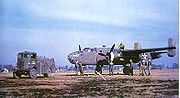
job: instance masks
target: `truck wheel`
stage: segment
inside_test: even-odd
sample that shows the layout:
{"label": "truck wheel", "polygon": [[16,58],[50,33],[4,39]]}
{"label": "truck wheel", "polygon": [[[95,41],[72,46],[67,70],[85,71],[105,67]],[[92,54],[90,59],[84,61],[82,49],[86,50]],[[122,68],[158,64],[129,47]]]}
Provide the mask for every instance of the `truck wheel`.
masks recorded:
{"label": "truck wheel", "polygon": [[52,72],[50,68],[49,68],[47,72],[47,73],[44,74],[44,77],[51,77],[51,72]]}
{"label": "truck wheel", "polygon": [[29,74],[30,78],[34,79],[35,78],[37,77],[37,70],[33,68],[33,69],[30,70]]}
{"label": "truck wheel", "polygon": [[21,75],[16,72],[13,72],[13,77],[16,79],[21,78]]}

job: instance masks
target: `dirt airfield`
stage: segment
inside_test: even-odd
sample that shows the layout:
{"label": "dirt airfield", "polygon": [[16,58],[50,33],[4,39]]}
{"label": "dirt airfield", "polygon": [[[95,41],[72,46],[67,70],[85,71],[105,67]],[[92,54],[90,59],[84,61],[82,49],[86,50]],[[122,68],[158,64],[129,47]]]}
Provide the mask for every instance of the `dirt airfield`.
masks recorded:
{"label": "dirt airfield", "polygon": [[122,97],[120,98],[126,97],[124,98],[131,97],[137,98],[146,97],[162,97],[162,98],[166,97],[174,98],[179,97],[179,70],[177,69],[167,70],[163,69],[165,70],[151,70],[152,75],[150,76],[138,76],[138,72],[136,69],[134,72],[134,76],[130,76],[124,75],[121,73],[111,76],[108,75],[106,71],[103,75],[103,77],[107,80],[104,80],[101,76],[97,75],[94,75],[93,72],[89,73],[87,73],[83,76],[78,76],[73,72],[62,72],[56,73],[50,78],[43,78],[43,76],[40,76],[36,79],[30,79],[27,77],[23,77],[20,79],[14,79],[12,75],[12,73],[0,74],[0,96],[1,98],[8,97],[18,97],[22,98],[37,97],[59,97],[96,97],[100,98],[113,97]]}

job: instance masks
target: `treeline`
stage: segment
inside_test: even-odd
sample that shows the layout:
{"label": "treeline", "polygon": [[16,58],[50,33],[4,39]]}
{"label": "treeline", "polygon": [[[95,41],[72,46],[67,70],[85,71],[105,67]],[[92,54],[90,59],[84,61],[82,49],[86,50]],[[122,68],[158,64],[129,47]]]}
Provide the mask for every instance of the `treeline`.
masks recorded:
{"label": "treeline", "polygon": [[[166,66],[162,64],[152,64],[151,69],[179,69],[179,64],[175,63],[171,64],[173,65]],[[7,71],[11,71],[16,67],[11,64],[3,64],[5,65],[1,64],[0,65],[0,72],[4,70],[5,69],[9,70]],[[76,70],[75,66],[73,65],[69,66],[67,65],[65,66],[58,66],[57,69],[58,71],[63,70],[71,71],[72,70]],[[86,70],[95,70],[95,67],[97,66],[91,65],[86,65],[88,66],[83,66],[83,69]],[[113,66],[113,70],[119,70],[123,69],[123,66],[115,65]],[[104,65],[103,68],[103,70],[109,70],[109,66],[108,65]],[[136,64],[134,64],[134,69],[138,69],[138,65]]]}
{"label": "treeline", "polygon": [[[174,63],[170,66],[166,66],[162,64],[151,64],[153,65],[149,68],[154,69],[178,69],[179,68],[179,64],[175,63]],[[69,66],[68,65],[64,66],[60,66],[56,68],[59,70],[68,70],[66,71],[76,70],[75,66],[73,65]],[[95,70],[96,66],[92,65],[85,65],[87,66],[83,66],[83,70]],[[113,66],[113,70],[119,70],[123,69],[123,66],[115,65]],[[109,66],[108,65],[104,65],[103,68],[103,70],[109,70]],[[138,65],[136,64],[134,64],[134,69],[138,69]]]}

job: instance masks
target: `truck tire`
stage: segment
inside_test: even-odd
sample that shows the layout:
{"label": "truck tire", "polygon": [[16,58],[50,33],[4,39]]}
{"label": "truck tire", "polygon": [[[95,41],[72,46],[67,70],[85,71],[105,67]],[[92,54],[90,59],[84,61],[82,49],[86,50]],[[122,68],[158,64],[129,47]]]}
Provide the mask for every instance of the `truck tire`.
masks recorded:
{"label": "truck tire", "polygon": [[29,74],[30,78],[34,79],[35,78],[37,77],[37,70],[33,68],[33,69],[30,70]]}
{"label": "truck tire", "polygon": [[21,75],[16,72],[13,72],[13,77],[16,79],[21,78]]}
{"label": "truck tire", "polygon": [[51,69],[49,68],[47,72],[47,73],[44,74],[44,77],[51,77],[51,73],[52,73]]}

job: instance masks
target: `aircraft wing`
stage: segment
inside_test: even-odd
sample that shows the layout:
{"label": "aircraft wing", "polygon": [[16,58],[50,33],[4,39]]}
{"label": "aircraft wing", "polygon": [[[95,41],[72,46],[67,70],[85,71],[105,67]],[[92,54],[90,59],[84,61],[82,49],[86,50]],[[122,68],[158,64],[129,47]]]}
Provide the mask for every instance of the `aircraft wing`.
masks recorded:
{"label": "aircraft wing", "polygon": [[134,64],[135,63],[139,62],[139,55],[142,53],[149,53],[147,54],[151,55],[151,59],[156,59],[161,57],[160,53],[161,54],[168,53],[166,54],[170,57],[174,57],[176,53],[175,52],[176,47],[165,47],[163,48],[155,48],[143,49],[139,49],[125,50],[121,50],[122,56],[123,54],[122,60],[123,58],[125,62],[128,62],[130,59],[133,60]]}
{"label": "aircraft wing", "polygon": [[132,59],[136,61],[138,61],[137,57],[138,58],[139,58],[139,54],[144,53],[150,53],[150,54],[153,60],[154,59],[158,58],[161,56],[158,54],[168,53],[166,54],[170,57],[174,57],[176,53],[175,52],[176,47],[165,47],[163,48],[156,48],[142,49],[127,50],[123,50],[121,51],[125,59]]}
{"label": "aircraft wing", "polygon": [[154,52],[158,51],[169,50],[176,49],[176,47],[166,47],[162,48],[156,48],[142,49],[136,49],[130,50],[126,50],[120,51],[123,53],[139,53],[137,54],[148,52]]}
{"label": "aircraft wing", "polygon": [[120,51],[125,55],[130,55],[128,54],[132,55],[135,54],[136,55],[142,53],[151,52],[155,52],[153,53],[158,52],[160,53],[157,54],[162,54],[160,52],[165,52],[165,49],[169,57],[174,57],[175,55],[175,49],[176,49],[175,45],[175,41],[171,38],[169,38],[168,43],[168,47],[159,48],[155,48],[143,49],[139,49],[125,50]]}

